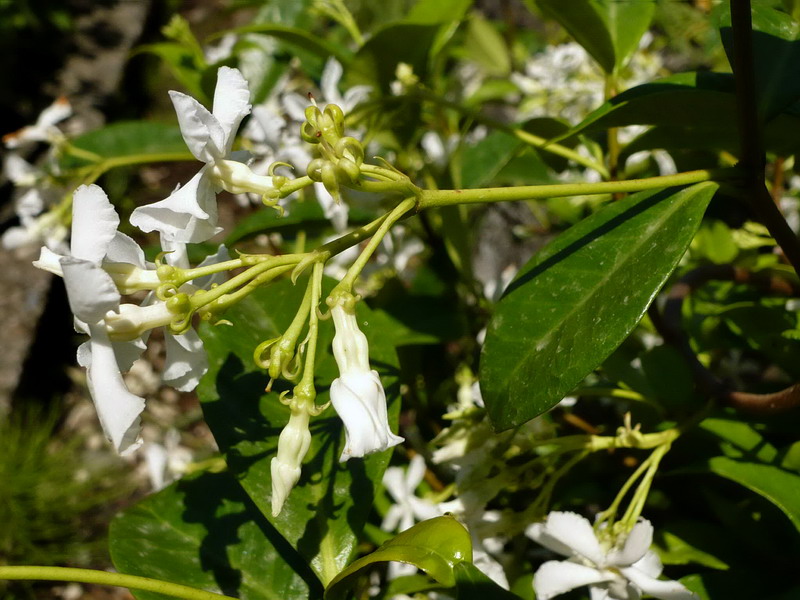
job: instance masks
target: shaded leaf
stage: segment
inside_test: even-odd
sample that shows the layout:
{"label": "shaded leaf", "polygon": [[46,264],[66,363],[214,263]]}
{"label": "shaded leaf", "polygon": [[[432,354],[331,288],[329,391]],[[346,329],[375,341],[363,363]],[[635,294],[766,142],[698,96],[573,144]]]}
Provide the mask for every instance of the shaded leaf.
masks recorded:
{"label": "shaded leaf", "polygon": [[[120,572],[169,581],[249,600],[282,600],[288,598],[321,598],[322,588],[314,574],[301,558],[261,514],[234,479],[227,473],[203,473],[182,480],[126,509],[115,518],[110,528],[110,551],[115,566]],[[135,596],[142,600],[153,600],[166,598],[160,594],[136,591]]]}
{"label": "shaded leaf", "polygon": [[736,482],[767,499],[783,511],[797,529],[800,530],[800,481],[800,476],[773,465],[734,459],[726,456],[719,456],[708,459],[708,468],[713,472],[721,476]]}
{"label": "shaded leaf", "polygon": [[458,600],[486,600],[490,598],[493,600],[519,600],[519,596],[503,588],[478,569],[475,565],[470,562],[462,561],[455,565],[456,590]]}
{"label": "shaded leaf", "polygon": [[480,365],[481,386],[488,413],[496,430],[503,430],[519,425],[550,409],[615,350],[635,326],[683,254],[699,225],[706,207],[716,189],[716,184],[699,184],[688,188],[639,193],[607,206],[565,232],[531,259],[522,269],[499,303],[489,325]]}
{"label": "shaded leaf", "polygon": [[[303,467],[303,474],[287,500],[280,515],[273,518],[271,514],[271,482],[270,461],[276,452],[279,433],[288,420],[288,410],[278,400],[279,393],[292,387],[283,381],[276,382],[271,393],[263,392],[269,376],[255,368],[251,355],[258,343],[281,334],[292,320],[306,290],[302,282],[295,286],[285,280],[254,293],[224,314],[234,326],[201,327],[201,333],[209,356],[210,368],[198,390],[206,419],[225,457],[231,472],[267,518],[311,566],[323,582],[327,583],[347,564],[354,549],[357,535],[367,518],[374,494],[374,486],[379,484],[392,450],[340,463],[344,432],[341,422],[332,407],[311,421],[312,442]],[[372,312],[360,302],[357,311],[360,323],[369,340],[371,364],[380,374],[390,403],[390,420],[396,426],[398,408],[397,361],[391,342],[391,328],[379,313]],[[321,321],[315,378],[319,405],[329,401],[329,385],[339,373],[330,349],[333,332],[332,322]]]}
{"label": "shaded leaf", "polygon": [[[81,135],[72,141],[73,145],[83,150],[96,154],[104,160],[112,159],[117,157],[152,156],[152,162],[169,157],[175,159],[195,160],[188,150],[181,134],[180,129],[176,124],[161,123],[146,121],[121,121]],[[63,158],[63,167],[68,168],[88,164],[87,160],[68,155]]]}

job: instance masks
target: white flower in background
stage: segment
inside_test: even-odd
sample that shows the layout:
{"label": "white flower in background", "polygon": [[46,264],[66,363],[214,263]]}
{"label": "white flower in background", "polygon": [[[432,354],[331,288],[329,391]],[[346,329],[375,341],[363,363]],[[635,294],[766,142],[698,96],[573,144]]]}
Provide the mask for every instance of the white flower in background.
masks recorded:
{"label": "white flower in background", "polygon": [[370,369],[366,336],[359,329],[354,309],[346,306],[344,302],[337,302],[331,308],[335,329],[333,352],[341,375],[332,382],[330,392],[331,402],[345,425],[346,440],[340,461],[345,461],[351,458],[385,450],[402,442],[403,438],[392,433],[389,427],[385,393],[377,372]]}
{"label": "white flower in background", "polygon": [[188,447],[181,445],[180,431],[171,428],[165,435],[163,445],[155,442],[145,444],[144,453],[146,467],[153,491],[159,491],[178,479],[185,473],[193,458],[192,452]]}
{"label": "white flower in background", "polygon": [[72,108],[67,98],[62,96],[57,99],[40,113],[34,125],[24,127],[15,132],[4,135],[2,140],[7,148],[18,148],[28,143],[39,142],[52,142],[57,140],[63,135],[55,125],[68,118],[72,115]]}
{"label": "white flower in background", "polygon": [[538,599],[546,600],[582,586],[590,586],[591,600],[639,600],[643,592],[661,600],[697,600],[697,596],[679,582],[657,579],[662,570],[662,565],[656,554],[651,549],[653,528],[649,521],[641,519],[624,539],[618,539],[614,545],[604,544],[599,540],[590,522],[579,514],[568,512],[551,512],[545,521],[531,525],[525,532],[528,536],[551,551],[567,556],[567,560],[545,562],[535,573],[533,585]]}
{"label": "white flower in background", "polygon": [[176,91],[170,91],[170,96],[174,105],[183,137],[191,153],[206,165],[185,185],[177,189],[167,199],[134,210],[130,219],[131,223],[145,232],[158,231],[168,238],[178,242],[195,243],[204,241],[218,233],[216,195],[219,190],[219,177],[237,168],[237,164],[227,160],[240,123],[250,111],[249,94],[247,83],[238,70],[222,66],[219,71],[211,113],[192,97]]}
{"label": "white flower in background", "polygon": [[415,495],[415,491],[424,478],[426,467],[424,458],[417,453],[411,460],[406,471],[401,467],[391,467],[386,470],[383,479],[383,484],[395,502],[386,513],[381,526],[384,531],[396,531],[401,532],[413,526],[415,522],[423,521],[443,514],[435,503],[420,498]]}

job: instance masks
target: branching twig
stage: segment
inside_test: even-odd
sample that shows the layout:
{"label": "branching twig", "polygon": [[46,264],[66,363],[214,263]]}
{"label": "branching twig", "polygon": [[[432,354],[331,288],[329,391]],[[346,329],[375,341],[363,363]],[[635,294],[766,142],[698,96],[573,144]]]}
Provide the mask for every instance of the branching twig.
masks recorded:
{"label": "branching twig", "polygon": [[756,273],[730,265],[711,265],[697,268],[684,275],[671,289],[662,315],[652,304],[650,310],[651,320],[661,335],[682,354],[689,364],[698,388],[709,396],[720,399],[733,407],[744,411],[758,413],[776,413],[800,406],[800,384],[795,384],[783,390],[768,394],[757,394],[733,390],[704,366],[696,356],[682,327],[682,308],[684,299],[696,290],[711,281],[728,281],[755,286],[767,293],[782,295],[800,295],[800,284],[760,272]]}

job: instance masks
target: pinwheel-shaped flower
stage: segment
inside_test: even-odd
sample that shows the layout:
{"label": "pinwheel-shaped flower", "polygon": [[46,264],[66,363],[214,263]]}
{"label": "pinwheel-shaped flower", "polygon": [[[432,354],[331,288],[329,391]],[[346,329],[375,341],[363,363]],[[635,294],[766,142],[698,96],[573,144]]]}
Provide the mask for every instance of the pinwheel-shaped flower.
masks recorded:
{"label": "pinwheel-shaped flower", "polygon": [[415,491],[424,478],[426,468],[425,459],[418,454],[411,459],[408,469],[404,471],[401,467],[391,467],[386,470],[383,479],[383,484],[389,492],[395,502],[386,513],[381,526],[384,531],[397,531],[401,532],[413,526],[416,521],[423,521],[443,514],[437,505],[428,500],[417,497]]}
{"label": "pinwheel-shaped flower", "polygon": [[389,427],[385,393],[377,372],[370,369],[368,343],[365,335],[359,330],[352,301],[338,300],[332,305],[331,309],[336,331],[333,342],[333,352],[341,375],[332,382],[330,392],[331,402],[345,425],[346,443],[339,461],[345,461],[351,458],[385,450],[402,442],[403,438],[392,433]]}
{"label": "pinwheel-shaped flower", "polygon": [[[142,250],[131,238],[117,231],[119,217],[101,187],[92,185],[79,187],[74,193],[71,247],[69,255],[59,255],[44,247],[35,266],[63,277],[71,309],[76,318],[76,328],[92,337],[78,349],[78,363],[87,368],[88,385],[105,432],[120,453],[129,453],[139,446],[139,415],[144,407],[144,400],[128,391],[120,373],[128,370],[144,348],[144,338],[154,327],[167,325],[175,318],[164,302],[153,300],[152,296],[141,306],[121,302],[121,291],[128,293],[134,289],[152,289],[160,282],[155,271],[147,268]],[[163,380],[183,392],[193,389],[207,369],[207,361],[200,338],[191,328],[183,335],[166,335],[167,357]],[[220,257],[228,256],[223,247]],[[129,341],[115,341],[121,337]]]}
{"label": "pinwheel-shaped flower", "polygon": [[552,551],[570,557],[564,561],[548,561],[539,568],[534,577],[534,588],[538,599],[546,600],[582,586],[590,586],[591,600],[639,600],[643,592],[662,600],[697,600],[697,596],[679,582],[656,579],[662,571],[661,562],[651,548],[653,528],[649,521],[641,519],[624,539],[619,539],[610,547],[604,546],[598,538],[590,522],[580,515],[569,512],[551,512],[544,522],[532,524],[525,532],[528,536]]}
{"label": "pinwheel-shaped flower", "polygon": [[227,160],[240,123],[250,113],[249,93],[247,82],[236,68],[221,67],[218,72],[212,112],[210,112],[191,96],[171,90],[170,95],[177,114],[183,137],[191,153],[206,165],[185,185],[177,189],[167,199],[136,209],[131,216],[130,222],[144,232],[160,231],[164,236],[177,242],[194,243],[205,241],[217,233],[217,217],[216,194],[220,189],[219,176],[226,174],[237,165]]}

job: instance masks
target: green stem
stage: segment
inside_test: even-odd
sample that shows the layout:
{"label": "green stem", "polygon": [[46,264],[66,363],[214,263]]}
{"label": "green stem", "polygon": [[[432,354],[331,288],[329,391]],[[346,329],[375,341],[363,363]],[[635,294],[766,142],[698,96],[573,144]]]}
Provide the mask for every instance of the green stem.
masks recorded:
{"label": "green stem", "polygon": [[11,580],[28,580],[61,581],[107,585],[158,593],[188,600],[236,600],[232,597],[165,581],[144,577],[96,570],[46,566],[0,566],[0,579]]}
{"label": "green stem", "polygon": [[622,528],[629,531],[635,524],[641,514],[648,496],[653,479],[659,467],[661,460],[671,447],[671,443],[666,443],[654,449],[649,458],[649,465],[625,513],[620,521]]}
{"label": "green stem", "polygon": [[692,184],[708,181],[734,179],[742,175],[737,168],[725,168],[691,171],[672,175],[630,180],[593,183],[559,184],[550,185],[454,190],[423,190],[417,205],[417,210],[452,205],[525,200],[585,195],[608,194],[656,189]]}
{"label": "green stem", "polygon": [[[290,272],[295,267],[294,263],[270,268],[260,273],[256,276],[248,283],[236,291],[221,295],[215,300],[213,305],[207,309],[209,313],[221,313],[247,296],[252,293],[262,285],[273,280],[281,275]],[[203,305],[209,304],[205,302]]]}
{"label": "green stem", "polygon": [[330,294],[332,297],[337,290],[351,291],[356,279],[366,265],[367,262],[388,231],[392,226],[397,221],[410,210],[413,209],[417,201],[417,198],[407,198],[399,204],[385,217],[369,243],[350,267],[345,275]]}
{"label": "green stem", "polygon": [[318,262],[313,265],[312,275],[309,284],[311,292],[310,297],[310,310],[308,314],[308,324],[309,328],[307,348],[303,374],[300,385],[307,390],[314,390],[315,359],[319,325],[319,321],[318,308],[322,293],[321,290],[321,285],[323,273],[323,263]]}
{"label": "green stem", "polygon": [[305,188],[314,183],[309,176],[303,176],[298,178],[289,180],[286,184],[281,187],[279,191],[282,198],[284,198],[301,189]]}
{"label": "green stem", "polygon": [[193,310],[197,310],[227,294],[234,295],[233,290],[248,283],[276,267],[285,266],[291,267],[302,259],[296,255],[271,256],[269,260],[265,260],[234,277],[222,284],[210,290],[203,290],[195,293],[191,298],[191,305]]}

